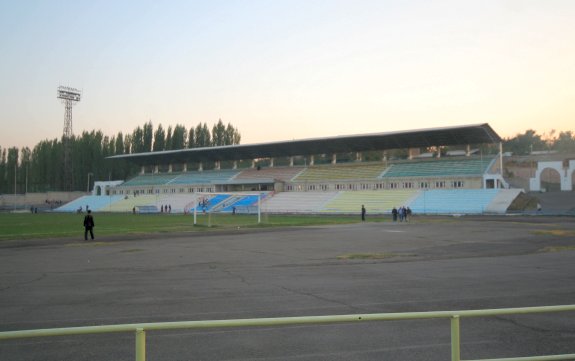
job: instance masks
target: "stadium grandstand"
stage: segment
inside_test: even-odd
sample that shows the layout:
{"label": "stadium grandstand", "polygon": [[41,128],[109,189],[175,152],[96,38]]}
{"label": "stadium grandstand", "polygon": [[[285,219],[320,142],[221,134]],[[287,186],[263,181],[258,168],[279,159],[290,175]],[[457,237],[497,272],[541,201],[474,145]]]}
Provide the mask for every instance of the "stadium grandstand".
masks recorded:
{"label": "stadium grandstand", "polygon": [[[393,207],[408,206],[416,213],[435,214],[464,214],[505,213],[509,206],[522,190],[509,188],[502,175],[503,166],[500,136],[487,124],[393,132],[320,138],[257,144],[221,146],[109,156],[109,161],[124,160],[140,166],[140,174],[123,182],[97,182],[92,196],[84,197],[57,209],[61,211],[73,211],[83,205],[95,211],[122,212],[161,212],[167,205],[172,213],[185,213],[197,210],[225,213],[249,209],[261,201],[261,210],[270,213],[298,213],[343,214],[357,213],[363,204],[370,214],[388,214]],[[483,144],[496,151],[491,153],[478,150]],[[173,172],[176,167],[182,171]]]}

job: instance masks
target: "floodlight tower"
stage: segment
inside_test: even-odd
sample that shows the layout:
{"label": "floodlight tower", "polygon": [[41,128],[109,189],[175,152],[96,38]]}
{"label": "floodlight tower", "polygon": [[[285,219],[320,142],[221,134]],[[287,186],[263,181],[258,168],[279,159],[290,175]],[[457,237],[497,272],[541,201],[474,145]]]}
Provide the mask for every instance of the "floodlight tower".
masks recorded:
{"label": "floodlight tower", "polygon": [[63,133],[64,159],[64,191],[71,191],[73,182],[72,178],[71,159],[71,139],[73,135],[72,126],[72,107],[81,100],[81,91],[71,87],[59,86],[57,90],[57,98],[61,100],[65,106],[65,115]]}

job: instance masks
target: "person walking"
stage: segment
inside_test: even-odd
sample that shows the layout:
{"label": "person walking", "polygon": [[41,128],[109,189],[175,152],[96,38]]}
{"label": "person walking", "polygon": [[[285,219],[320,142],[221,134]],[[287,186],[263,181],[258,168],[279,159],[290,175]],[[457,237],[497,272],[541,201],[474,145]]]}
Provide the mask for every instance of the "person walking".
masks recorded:
{"label": "person walking", "polygon": [[361,207],[361,220],[364,221],[365,221],[366,211],[365,207],[364,206],[363,204]]}
{"label": "person walking", "polygon": [[84,218],[84,222],[85,232],[84,234],[85,240],[88,240],[87,236],[89,231],[92,241],[94,238],[93,229],[95,225],[93,215],[92,217],[91,210],[88,210],[87,214]]}
{"label": "person walking", "polygon": [[397,211],[396,207],[393,207],[392,212],[392,218],[393,222],[396,222],[397,221],[398,213],[398,209]]}

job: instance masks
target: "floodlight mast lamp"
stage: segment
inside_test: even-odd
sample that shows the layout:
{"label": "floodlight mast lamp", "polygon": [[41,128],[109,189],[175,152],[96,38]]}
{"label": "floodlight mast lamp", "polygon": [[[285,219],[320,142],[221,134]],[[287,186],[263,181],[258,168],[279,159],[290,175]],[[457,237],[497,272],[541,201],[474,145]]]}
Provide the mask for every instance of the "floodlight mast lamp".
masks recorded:
{"label": "floodlight mast lamp", "polygon": [[69,138],[73,136],[72,125],[72,108],[75,104],[81,100],[81,91],[74,88],[67,87],[63,86],[59,86],[57,92],[57,98],[61,99],[65,106],[65,110],[64,129],[63,135],[65,138]]}
{"label": "floodlight mast lamp", "polygon": [[73,135],[72,126],[72,108],[81,98],[81,91],[71,87],[59,86],[57,90],[57,98],[63,102],[65,106],[65,114],[63,134],[64,156],[64,191],[71,191],[73,184],[72,175],[73,177],[71,157],[71,146],[70,141]]}

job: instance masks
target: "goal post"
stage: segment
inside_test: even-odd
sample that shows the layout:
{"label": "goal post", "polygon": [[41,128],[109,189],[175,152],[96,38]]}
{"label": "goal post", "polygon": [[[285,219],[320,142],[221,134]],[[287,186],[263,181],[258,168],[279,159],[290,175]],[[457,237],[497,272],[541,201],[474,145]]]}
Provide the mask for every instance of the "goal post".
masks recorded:
{"label": "goal post", "polygon": [[199,192],[194,194],[194,200],[186,206],[185,213],[193,213],[193,224],[197,226],[199,217],[204,217],[202,223],[211,227],[214,223],[219,224],[241,225],[243,221],[249,224],[253,224],[255,216],[257,216],[257,224],[262,224],[262,200],[267,196],[265,192],[258,193],[250,192]]}

